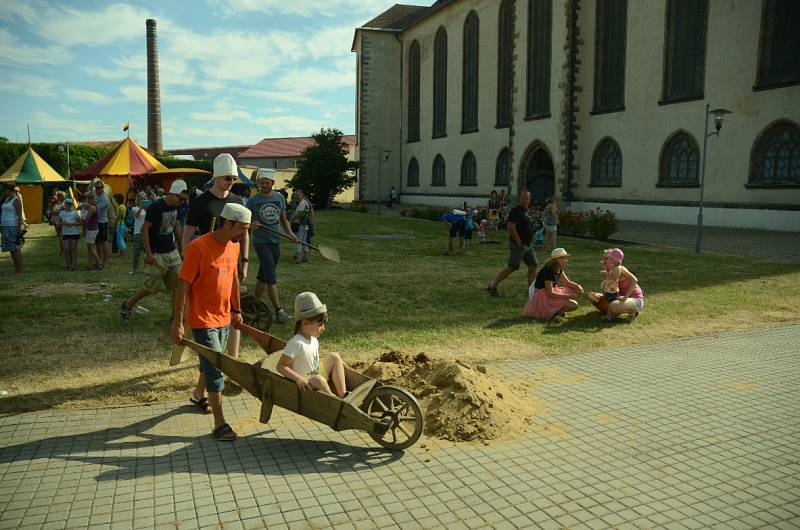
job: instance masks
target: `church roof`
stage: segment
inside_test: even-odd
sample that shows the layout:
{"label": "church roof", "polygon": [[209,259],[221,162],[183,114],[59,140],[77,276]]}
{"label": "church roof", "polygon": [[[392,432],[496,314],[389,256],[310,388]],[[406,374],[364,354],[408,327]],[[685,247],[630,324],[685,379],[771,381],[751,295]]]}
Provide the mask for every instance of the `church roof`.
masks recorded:
{"label": "church roof", "polygon": [[371,20],[361,26],[367,28],[401,30],[406,28],[425,16],[431,8],[430,7],[398,4],[395,5]]}

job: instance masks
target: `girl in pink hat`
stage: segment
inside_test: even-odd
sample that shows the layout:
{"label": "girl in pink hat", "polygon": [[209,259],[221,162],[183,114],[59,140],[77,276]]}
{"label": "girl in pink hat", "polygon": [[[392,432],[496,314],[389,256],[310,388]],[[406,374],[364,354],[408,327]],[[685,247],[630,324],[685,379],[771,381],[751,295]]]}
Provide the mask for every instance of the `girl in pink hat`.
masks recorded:
{"label": "girl in pink hat", "polygon": [[591,303],[604,314],[603,320],[612,320],[619,316],[627,314],[631,318],[635,318],[644,306],[644,296],[638,282],[638,278],[623,265],[624,254],[622,250],[618,248],[604,250],[601,272],[604,276],[603,293],[591,292],[586,295]]}

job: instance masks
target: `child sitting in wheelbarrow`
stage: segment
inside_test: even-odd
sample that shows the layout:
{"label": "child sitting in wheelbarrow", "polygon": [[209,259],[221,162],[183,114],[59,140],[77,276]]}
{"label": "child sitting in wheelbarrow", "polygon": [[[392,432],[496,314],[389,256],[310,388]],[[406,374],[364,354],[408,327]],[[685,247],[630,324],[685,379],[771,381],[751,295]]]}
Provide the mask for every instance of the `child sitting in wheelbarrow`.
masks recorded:
{"label": "child sitting in wheelbarrow", "polygon": [[[295,381],[299,388],[304,391],[313,389],[342,398],[346,396],[345,387],[344,363],[338,353],[330,353],[320,359],[318,338],[324,331],[328,319],[326,307],[313,292],[302,292],[295,298],[294,311],[294,335],[287,343],[277,365],[277,372]],[[335,393],[330,389],[329,380],[333,381],[336,391]]]}

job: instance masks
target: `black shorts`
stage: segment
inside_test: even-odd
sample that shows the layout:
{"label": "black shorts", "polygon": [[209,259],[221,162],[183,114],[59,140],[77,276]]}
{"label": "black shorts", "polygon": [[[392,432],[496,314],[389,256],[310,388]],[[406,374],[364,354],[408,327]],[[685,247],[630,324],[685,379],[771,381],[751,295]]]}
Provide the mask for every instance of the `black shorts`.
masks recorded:
{"label": "black shorts", "polygon": [[104,223],[98,223],[98,234],[96,238],[95,243],[108,242],[108,222]]}
{"label": "black shorts", "polygon": [[62,235],[62,240],[79,240],[80,236],[80,234],[74,234],[70,235]]}
{"label": "black shorts", "polygon": [[456,235],[464,236],[466,231],[466,221],[463,219],[458,221],[451,224],[449,232],[449,237],[452,238],[456,237]]}

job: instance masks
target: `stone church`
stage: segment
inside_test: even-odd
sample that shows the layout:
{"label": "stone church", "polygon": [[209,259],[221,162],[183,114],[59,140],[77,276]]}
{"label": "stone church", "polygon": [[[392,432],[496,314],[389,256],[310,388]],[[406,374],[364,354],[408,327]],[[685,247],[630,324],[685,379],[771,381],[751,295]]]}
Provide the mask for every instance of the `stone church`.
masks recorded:
{"label": "stone church", "polygon": [[357,54],[356,157],[361,162],[358,195],[364,200],[386,199],[393,185],[405,203],[453,206],[483,203],[493,189],[506,189],[512,196],[527,188],[538,203],[554,195],[564,209],[583,210],[598,207],[612,210],[622,219],[695,224],[702,188],[705,225],[800,231],[800,2],[793,0],[440,0],[429,6],[396,5],[355,30],[352,50]]}

